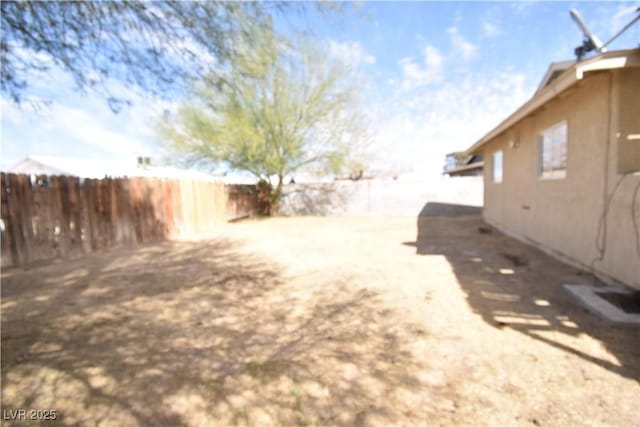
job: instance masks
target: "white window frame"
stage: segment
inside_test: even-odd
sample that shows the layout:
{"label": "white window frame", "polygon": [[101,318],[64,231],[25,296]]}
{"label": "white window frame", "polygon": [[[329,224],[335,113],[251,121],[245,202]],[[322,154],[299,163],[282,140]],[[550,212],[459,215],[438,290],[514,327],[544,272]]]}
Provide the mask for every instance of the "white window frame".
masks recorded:
{"label": "white window frame", "polygon": [[[493,183],[500,183],[503,181],[504,173],[504,150],[496,150],[492,155],[491,178]],[[498,174],[497,164],[499,164],[500,168]],[[496,161],[499,157],[499,162]]]}
{"label": "white window frame", "polygon": [[539,134],[538,155],[538,176],[540,180],[552,180],[565,179],[567,175],[568,155],[568,125],[566,119],[545,129]]}

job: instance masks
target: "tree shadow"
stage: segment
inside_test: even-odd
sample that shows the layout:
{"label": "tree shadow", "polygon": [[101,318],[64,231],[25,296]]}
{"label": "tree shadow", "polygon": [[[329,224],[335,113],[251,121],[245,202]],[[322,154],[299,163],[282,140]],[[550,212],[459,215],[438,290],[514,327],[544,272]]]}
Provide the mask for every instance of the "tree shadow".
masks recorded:
{"label": "tree shadow", "polygon": [[6,410],[26,408],[56,409],[60,425],[97,425],[103,422],[121,425],[345,425],[392,424],[402,422],[398,415],[411,410],[410,396],[422,387],[415,375],[426,368],[426,362],[413,356],[398,331],[420,331],[411,325],[394,320],[375,292],[345,282],[321,284],[310,289],[294,288],[283,278],[280,267],[265,259],[247,252],[238,241],[219,239],[202,242],[168,242],[94,254],[27,270],[14,269],[2,276],[2,407]]}
{"label": "tree shadow", "polygon": [[[640,349],[638,345],[639,328],[614,325],[591,314],[566,292],[562,285],[566,283],[597,283],[595,278],[559,262],[536,249],[503,235],[485,224],[477,213],[477,208],[467,206],[427,203],[417,218],[417,242],[404,242],[405,245],[415,246],[417,255],[444,255],[451,266],[471,308],[482,317],[487,324],[499,329],[507,328],[571,354],[625,377],[638,380],[640,374]],[[601,342],[618,361],[606,360],[572,345],[571,337],[578,337],[582,334],[586,334]]]}

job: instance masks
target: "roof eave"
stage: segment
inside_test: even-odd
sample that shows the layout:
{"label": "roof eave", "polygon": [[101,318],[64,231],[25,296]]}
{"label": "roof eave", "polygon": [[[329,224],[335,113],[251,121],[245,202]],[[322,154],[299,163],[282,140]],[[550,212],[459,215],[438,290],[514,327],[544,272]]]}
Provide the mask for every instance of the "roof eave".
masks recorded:
{"label": "roof eave", "polygon": [[43,162],[30,156],[28,156],[7,170],[8,173],[23,173],[21,172],[12,172],[21,166],[30,162],[35,163],[41,166],[57,171],[58,174],[64,175],[68,175],[69,173],[59,168]]}
{"label": "roof eave", "polygon": [[479,161],[481,162],[476,162],[469,164],[457,167],[443,172],[443,174],[450,174],[454,173],[467,171],[477,169],[482,169],[484,165],[484,161]]}
{"label": "roof eave", "polygon": [[611,52],[612,56],[603,58],[603,54],[577,64],[567,70],[557,78],[532,96],[529,100],[464,152],[470,155],[479,154],[482,147],[491,140],[526,117],[558,95],[566,90],[583,78],[585,73],[600,70],[605,70],[614,69],[632,66],[640,66],[640,49],[634,49],[625,51]]}
{"label": "roof eave", "polygon": [[574,60],[569,60],[563,61],[554,62],[549,66],[547,70],[536,90],[536,93],[543,89],[547,85],[548,81],[555,71],[563,70],[563,71],[569,68],[577,62]]}

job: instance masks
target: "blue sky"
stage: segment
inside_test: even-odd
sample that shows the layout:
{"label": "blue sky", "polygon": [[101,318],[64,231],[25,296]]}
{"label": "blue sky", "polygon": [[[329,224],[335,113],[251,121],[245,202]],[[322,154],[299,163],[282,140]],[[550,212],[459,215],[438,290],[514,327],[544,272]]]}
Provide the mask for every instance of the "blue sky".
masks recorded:
{"label": "blue sky", "polygon": [[[312,13],[304,17],[318,38],[329,46],[330,53],[355,66],[359,76],[365,83],[363,110],[370,119],[372,139],[369,149],[372,158],[371,169],[377,171],[439,173],[446,153],[467,148],[531,96],[551,61],[574,59],[573,49],[582,42],[582,35],[569,16],[569,9],[578,8],[594,33],[605,41],[632,18],[639,2],[499,2],[366,2],[342,15],[324,18]],[[157,159],[161,157],[155,132],[155,122],[164,109],[173,107],[174,103],[156,101],[128,91],[135,104],[115,115],[98,95],[75,93],[71,80],[59,71],[36,79],[32,92],[33,96],[51,99],[52,103],[41,108],[16,108],[8,99],[2,98],[2,165],[3,169],[32,154],[131,160],[140,155],[147,155]],[[640,25],[637,24],[611,45],[610,49],[633,48],[640,46]],[[298,21],[298,16],[275,21],[285,32],[288,28],[287,22]],[[115,90],[123,90],[114,82]]]}

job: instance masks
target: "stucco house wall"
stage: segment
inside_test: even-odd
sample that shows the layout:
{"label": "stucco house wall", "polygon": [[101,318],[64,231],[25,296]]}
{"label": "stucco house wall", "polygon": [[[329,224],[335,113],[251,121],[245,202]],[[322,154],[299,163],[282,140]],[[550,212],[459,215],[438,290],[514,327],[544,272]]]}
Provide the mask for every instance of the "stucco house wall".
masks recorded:
{"label": "stucco house wall", "polygon": [[[480,150],[485,160],[484,220],[511,235],[553,253],[566,261],[595,273],[603,278],[640,289],[640,175],[637,171],[640,164],[640,141],[635,139],[640,133],[640,67],[593,71],[584,75],[582,79],[483,145]],[[567,166],[565,179],[541,179],[539,172],[539,136],[542,131],[564,120],[567,122]],[[503,178],[501,183],[494,183],[492,178],[493,152],[503,150]]]}

